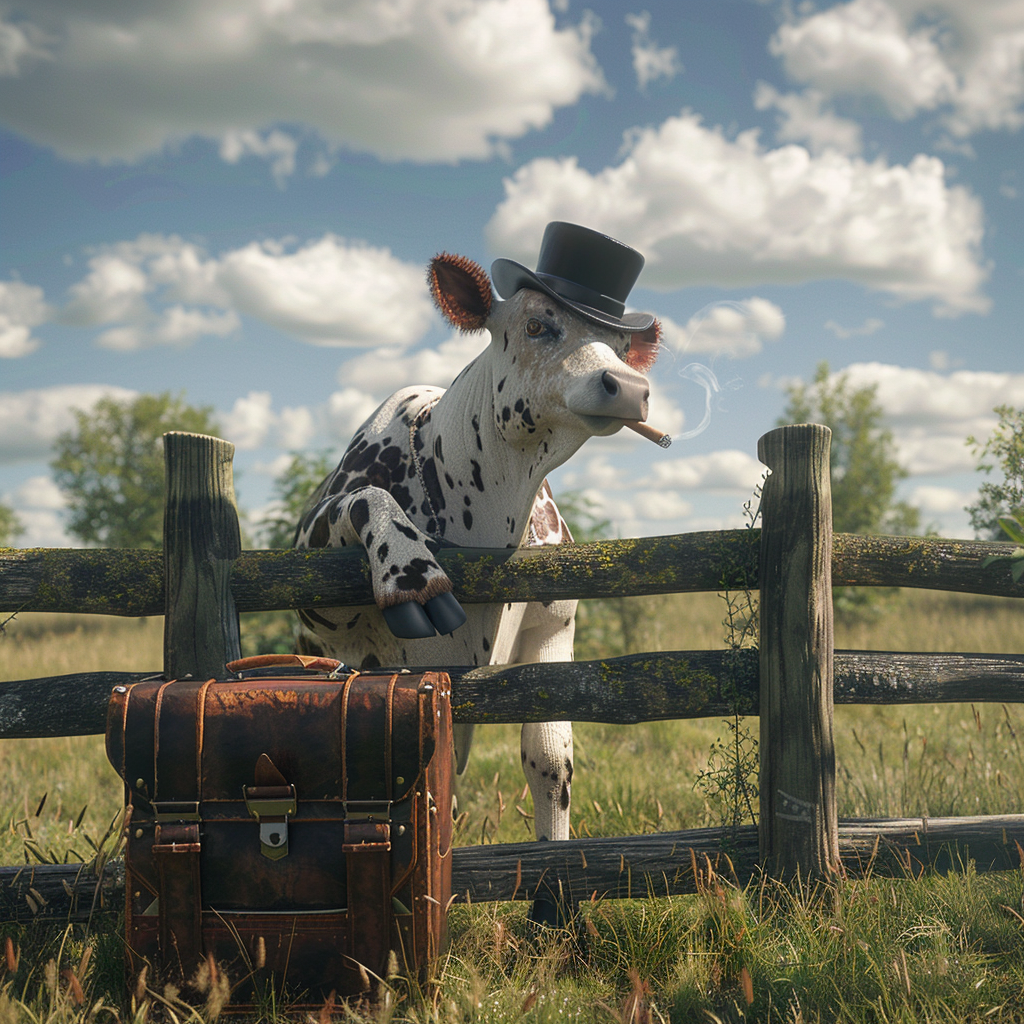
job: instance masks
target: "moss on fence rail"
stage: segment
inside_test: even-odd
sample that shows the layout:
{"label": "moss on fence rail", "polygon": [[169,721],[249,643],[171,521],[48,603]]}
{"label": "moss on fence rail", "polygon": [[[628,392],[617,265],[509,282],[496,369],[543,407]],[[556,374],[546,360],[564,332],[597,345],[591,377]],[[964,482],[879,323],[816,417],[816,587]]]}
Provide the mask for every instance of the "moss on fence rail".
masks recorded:
{"label": "moss on fence rail", "polygon": [[164,569],[162,553],[158,551],[127,549],[96,549],[0,548],[0,612],[40,611],[81,612],[127,616],[163,614]]}
{"label": "moss on fence rail", "polygon": [[935,589],[995,596],[1024,597],[1024,581],[1013,581],[1010,562],[987,566],[982,565],[986,558],[995,555],[1009,556],[1014,549],[1014,544],[928,537],[833,534],[832,586],[894,586],[924,589]]}
{"label": "moss on fence rail", "polygon": [[[538,600],[704,591],[740,587],[745,574],[756,577],[757,534],[738,530],[610,541],[532,549],[443,549],[437,557],[454,583],[456,595],[467,603]],[[164,613],[163,566],[161,552],[99,549],[0,549],[0,611],[88,612],[134,616]],[[239,611],[365,604],[372,600],[368,564],[363,550],[347,549],[244,551],[232,566],[232,590]]]}
{"label": "moss on fence rail", "polygon": [[[731,530],[521,550],[452,548],[437,556],[452,579],[459,599],[468,603],[618,596],[756,588],[758,530]],[[164,574],[161,552],[123,549],[6,549],[0,549],[0,611],[86,612],[130,616],[163,614]],[[1013,552],[1013,544],[906,537],[876,537],[835,534],[833,556],[834,586],[903,586],[1002,596],[1024,597],[1024,582],[1013,581],[1009,562],[982,567],[985,557]],[[371,599],[368,564],[361,549],[302,551],[243,551],[232,568],[232,588],[239,611],[368,603]]]}

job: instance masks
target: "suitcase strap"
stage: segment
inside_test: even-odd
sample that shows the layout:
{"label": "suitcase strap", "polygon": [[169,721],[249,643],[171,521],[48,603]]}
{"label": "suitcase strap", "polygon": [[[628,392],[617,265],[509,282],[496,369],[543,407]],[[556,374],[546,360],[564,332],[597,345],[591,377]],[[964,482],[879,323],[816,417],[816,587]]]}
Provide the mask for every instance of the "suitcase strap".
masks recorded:
{"label": "suitcase strap", "polygon": [[156,819],[153,859],[159,874],[159,941],[165,964],[177,967],[181,979],[187,981],[202,957],[200,852],[199,813],[199,785],[202,747],[203,705],[208,682],[184,680],[164,684],[157,694],[154,721],[154,782],[152,804]]}
{"label": "suitcase strap", "polygon": [[393,794],[392,789],[391,750],[393,700],[397,676],[393,676],[385,690],[355,674],[346,683],[341,716],[342,766],[342,795],[345,816],[342,852],[346,858],[347,919],[350,969],[361,978],[357,988],[367,989],[371,983],[367,971],[384,979],[391,942],[392,920],[390,823]]}

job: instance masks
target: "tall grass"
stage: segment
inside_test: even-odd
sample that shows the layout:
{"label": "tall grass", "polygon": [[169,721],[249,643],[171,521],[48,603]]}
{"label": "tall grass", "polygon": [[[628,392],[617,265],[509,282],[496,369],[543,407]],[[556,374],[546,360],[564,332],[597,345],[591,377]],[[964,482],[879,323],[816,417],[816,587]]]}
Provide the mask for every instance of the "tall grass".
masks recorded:
{"label": "tall grass", "polygon": [[[713,877],[695,897],[583,905],[579,937],[532,934],[520,904],[452,908],[451,943],[436,993],[423,993],[394,981],[375,1011],[336,1008],[334,1017],[404,1021],[788,1021],[1024,1021],[1024,882],[1020,871],[978,877],[967,863],[963,873],[911,881],[848,880],[829,893],[789,892],[766,880],[741,887]],[[946,705],[913,707],[841,707],[836,710],[839,809],[841,816],[1010,813],[1024,810],[1024,774],[1020,746],[1024,720],[1020,706]],[[702,720],[620,727],[583,723],[577,726],[572,828],[577,835],[626,834],[716,824],[722,808],[693,784],[714,742],[728,735],[722,722]],[[106,762],[101,737],[0,742],[0,804],[3,862],[89,857],[121,803],[121,784]],[[159,999],[141,991],[132,1006],[120,987],[115,922],[90,934],[6,928],[22,959],[0,993],[0,1020],[82,1021],[99,1000],[94,1019],[154,1019]],[[836,645],[846,648],[1007,652],[1024,651],[1024,607],[1015,601],[902,591],[875,619],[838,623]],[[84,617],[19,616],[0,638],[0,678],[23,678],[100,668],[147,671],[161,664],[161,622]],[[460,783],[459,844],[519,841],[530,835],[532,806],[519,766],[517,727],[480,728],[469,768]],[[693,649],[725,647],[724,602],[715,594],[636,599],[598,638],[583,636],[578,658],[630,648]],[[77,971],[90,941],[97,946],[80,977],[81,1003],[67,973]]]}

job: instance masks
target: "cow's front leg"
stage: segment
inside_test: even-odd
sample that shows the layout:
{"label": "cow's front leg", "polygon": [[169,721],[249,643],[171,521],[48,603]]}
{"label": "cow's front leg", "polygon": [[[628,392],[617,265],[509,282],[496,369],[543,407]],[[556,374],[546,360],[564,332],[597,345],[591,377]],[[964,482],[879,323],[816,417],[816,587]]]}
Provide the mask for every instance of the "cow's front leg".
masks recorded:
{"label": "cow's front leg", "polygon": [[368,486],[352,492],[322,499],[304,518],[296,542],[297,548],[338,547],[359,544],[366,550],[370,566],[374,599],[393,635],[409,639],[433,637],[435,633],[450,634],[467,620],[465,613],[451,592],[452,584],[435,559],[437,544],[414,525],[389,493],[381,488]]}

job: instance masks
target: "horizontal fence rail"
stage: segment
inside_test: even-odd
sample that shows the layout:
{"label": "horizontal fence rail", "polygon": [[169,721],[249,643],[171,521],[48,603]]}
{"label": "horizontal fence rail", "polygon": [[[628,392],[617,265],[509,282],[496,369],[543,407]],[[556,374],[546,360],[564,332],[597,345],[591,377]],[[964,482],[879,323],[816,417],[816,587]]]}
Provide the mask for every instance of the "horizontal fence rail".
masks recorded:
{"label": "horizontal fence rail", "polygon": [[[457,849],[453,859],[456,897],[467,901],[526,899],[547,890],[573,901],[694,892],[716,872],[743,884],[761,871],[778,878],[829,878],[838,873],[915,876],[926,868],[948,869],[973,861],[980,871],[1024,866],[1024,816],[837,821],[832,709],[835,704],[877,704],[1024,701],[1024,656],[834,651],[831,590],[832,586],[910,587],[998,596],[1024,597],[1024,583],[1012,580],[1012,544],[832,534],[828,429],[814,424],[780,428],[760,439],[758,453],[770,470],[762,499],[763,528],[612,541],[525,550],[442,549],[437,558],[466,604],[750,589],[761,591],[761,650],[658,652],[587,662],[444,668],[453,676],[453,720],[464,723],[572,720],[621,723],[739,714],[760,715],[760,826],[620,837]],[[110,689],[152,675],[210,677],[239,652],[238,612],[368,604],[372,601],[368,564],[363,550],[241,551],[231,476],[232,445],[218,439],[171,433],[164,438],[168,482],[163,551],[35,549],[0,549],[0,612],[84,612],[127,616],[164,615],[164,661],[159,673],[92,672],[0,683],[0,738],[103,733]],[[98,879],[73,864],[0,869],[0,919],[82,917],[123,903],[123,870],[110,864]]]}
{"label": "horizontal fence rail", "polygon": [[[539,844],[535,842],[456,848],[453,852],[453,892],[456,902],[471,903],[533,899],[537,893],[552,892],[571,901],[671,896],[695,893],[716,875],[743,886],[758,876],[758,834],[755,826],[742,827],[698,829],[624,837],[591,838]],[[902,878],[918,877],[924,870],[960,870],[970,859],[978,871],[1021,868],[1024,843],[1024,815],[1003,816],[840,820],[837,830],[843,870],[851,877],[871,875]],[[16,868],[0,868],[0,920],[85,921],[96,914],[123,911],[124,865],[111,863],[99,879],[83,865],[26,865]]]}
{"label": "horizontal fence rail", "polygon": [[[437,558],[452,580],[459,600],[469,603],[593,598],[758,588],[758,549],[760,530],[739,530],[608,541],[534,549],[442,549]],[[142,616],[164,614],[164,561],[160,551],[117,549],[6,549],[0,549],[0,612],[32,611]],[[1016,597],[1024,596],[1024,582],[1014,583],[1008,560],[981,569],[986,557],[1011,555],[1013,543],[834,534],[831,583],[835,586],[898,586]],[[244,551],[233,561],[230,585],[239,612],[371,603],[368,562],[362,549],[343,549]]]}
{"label": "horizontal fence rail", "polygon": [[[493,724],[564,720],[621,724],[759,713],[758,652],[751,649],[736,651],[658,652],[594,661],[446,668],[452,679],[453,721],[467,724]],[[1024,655],[928,654],[836,650],[834,696],[835,704],[1003,703],[1024,702]],[[29,738],[103,734],[111,689],[161,675],[157,672],[91,672],[0,683],[0,738]]]}

